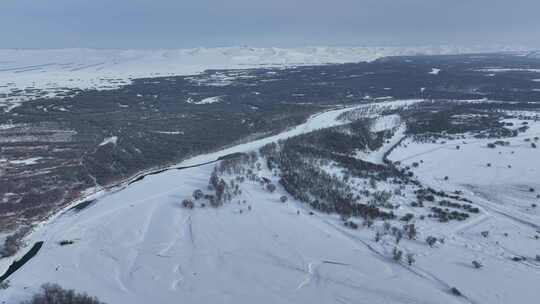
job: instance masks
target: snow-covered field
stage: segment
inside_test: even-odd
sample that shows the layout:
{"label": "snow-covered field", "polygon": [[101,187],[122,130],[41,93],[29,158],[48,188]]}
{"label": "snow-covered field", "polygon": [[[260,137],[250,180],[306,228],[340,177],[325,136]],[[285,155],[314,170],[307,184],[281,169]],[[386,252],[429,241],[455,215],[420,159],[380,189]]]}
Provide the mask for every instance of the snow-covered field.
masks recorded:
{"label": "snow-covered field", "polygon": [[[213,165],[180,171],[171,171],[151,177],[120,192],[104,197],[95,205],[77,214],[66,213],[52,222],[40,233],[45,245],[39,254],[11,278],[12,286],[6,292],[8,302],[29,296],[43,282],[56,282],[68,287],[100,295],[101,299],[110,303],[176,303],[180,300],[186,303],[299,303],[315,302],[336,303],[357,303],[357,299],[364,299],[370,303],[460,303],[438,286],[379,256],[356,240],[340,227],[310,215],[296,201],[284,205],[279,202],[279,193],[270,194],[256,184],[245,187],[241,199],[246,199],[253,210],[242,204],[232,204],[219,209],[208,208],[189,210],[180,207],[181,200],[190,196],[193,189],[204,188]],[[61,240],[75,240],[73,245],[59,246]]]}
{"label": "snow-covered field", "polygon": [[[265,299],[269,303],[316,299],[322,296],[341,299],[356,298],[358,292],[366,292],[392,299],[401,299],[406,293],[406,289],[389,291],[378,287],[384,279],[402,271],[398,268],[394,270],[375,258],[364,248],[359,248],[344,235],[324,231],[330,228],[305,213],[297,215],[297,204],[280,205],[275,195],[270,196],[255,188],[244,194],[254,209],[248,214],[238,213],[247,206],[230,206],[220,209],[204,209],[188,211],[179,207],[180,200],[190,196],[193,189],[205,187],[212,165],[182,170],[173,170],[151,176],[119,192],[103,194],[96,204],[76,214],[69,210],[45,224],[30,236],[29,241],[45,240],[45,246],[37,256],[11,278],[12,286],[1,297],[11,302],[28,296],[43,282],[52,281],[100,295],[103,299],[112,303],[123,302],[147,303],[153,301],[172,303],[181,298],[190,302],[230,302],[242,299],[249,301]],[[268,142],[319,128],[344,122],[335,119],[345,110],[341,109],[316,115],[305,124],[276,137],[232,148],[215,155],[204,155],[183,164],[187,165],[207,161],[232,152],[254,149]],[[371,286],[356,286],[349,281],[349,276],[372,282]],[[321,283],[321,278],[329,277],[321,284],[328,285],[328,292],[313,293]],[[360,263],[358,250],[374,261],[368,264]],[[58,242],[69,239],[77,242],[70,246],[59,246]],[[411,288],[426,289],[422,284],[410,284]],[[3,271],[7,268],[8,260],[3,260]],[[374,281],[372,272],[380,273]],[[350,262],[359,265],[354,268],[349,267]],[[348,292],[329,292],[343,289]],[[332,248],[345,248],[336,252]],[[300,242],[308,237],[310,242]]]}
{"label": "snow-covered field", "polygon": [[[92,294],[109,303],[245,303],[535,303],[540,296],[537,285],[540,280],[540,262],[535,261],[535,255],[540,253],[540,242],[534,236],[539,234],[540,212],[532,206],[540,187],[539,151],[530,145],[540,133],[540,121],[528,120],[529,129],[518,137],[506,139],[511,144],[491,149],[486,145],[494,140],[470,138],[433,143],[419,143],[406,139],[390,155],[391,160],[400,161],[403,166],[422,161],[413,171],[423,184],[450,192],[460,190],[482,211],[463,222],[440,223],[431,219],[418,221],[419,237],[415,240],[402,240],[398,248],[415,254],[416,263],[411,266],[393,261],[391,251],[395,244],[387,235],[378,242],[374,241],[374,231],[381,228],[380,222],[370,229],[352,230],[344,226],[338,216],[311,212],[305,205],[289,198],[288,202],[280,203],[280,196],[288,194],[280,186],[272,193],[265,190],[259,183],[248,181],[242,185],[243,192],[230,203],[218,208],[183,209],[180,203],[196,189],[206,189],[214,164],[149,175],[136,183],[111,191],[94,194],[95,203],[77,213],[67,209],[40,226],[27,239],[29,245],[40,240],[45,242],[39,253],[10,277],[11,286],[0,294],[0,299],[12,303],[28,297],[43,283],[52,282]],[[305,123],[280,134],[187,160],[181,166],[201,164],[231,153],[253,151],[268,143],[315,130],[347,123],[349,118],[364,115],[375,119],[371,131],[394,129],[394,135],[377,151],[366,151],[357,157],[381,164],[383,154],[404,136],[404,124],[397,114],[376,117],[376,112],[410,106],[421,100],[384,102],[330,110],[313,116]],[[429,234],[445,240],[430,248],[424,241]],[[410,210],[406,205],[413,197],[401,196],[399,215]],[[264,167],[257,174],[278,184],[275,176]],[[507,121],[519,128],[524,120],[515,118]],[[455,286],[464,296],[459,298],[449,292]],[[470,265],[474,259],[485,266],[477,270]],[[0,270],[7,268],[8,260],[0,260]],[[73,240],[73,244],[60,246],[62,240]],[[526,260],[513,261],[516,256]]]}
{"label": "snow-covered field", "polygon": [[0,106],[5,110],[9,110],[26,100],[41,97],[52,97],[72,94],[71,89],[113,89],[129,83],[132,79],[173,75],[193,75],[208,69],[225,69],[267,67],[277,67],[370,61],[386,56],[399,55],[433,54],[452,54],[494,51],[504,51],[502,48],[419,47],[404,48],[384,47],[355,47],[343,48],[331,47],[275,48],[228,47],[222,48],[171,49],[163,50],[80,49],[45,49],[41,50],[23,49],[0,49]]}
{"label": "snow-covered field", "polygon": [[[440,140],[436,143],[420,143],[407,139],[389,156],[392,161],[400,161],[402,166],[412,166],[415,174],[425,185],[451,192],[459,190],[476,205],[482,208],[481,216],[463,225],[454,226],[455,230],[435,229],[437,233],[444,235],[447,241],[439,249],[428,252],[417,261],[419,266],[429,268],[432,273],[437,273],[441,279],[450,282],[459,282],[470,290],[469,297],[479,303],[536,303],[540,293],[536,285],[540,278],[540,263],[537,256],[540,252],[540,210],[537,206],[540,202],[539,190],[540,186],[540,150],[532,147],[532,143],[537,143],[540,135],[540,120],[507,119],[519,128],[526,120],[530,128],[519,136],[502,139],[509,142],[508,146],[486,147],[495,139],[478,139],[471,137],[453,140]],[[485,266],[481,269],[473,269],[470,265],[471,260],[478,260]],[[534,112],[524,112],[515,114],[538,115]],[[487,237],[481,234],[485,231],[489,231]],[[419,163],[418,167],[414,168],[413,163]],[[514,262],[514,258],[523,259]]]}
{"label": "snow-covered field", "polygon": [[[28,242],[44,240],[45,244],[38,255],[10,278],[12,286],[0,295],[9,302],[28,297],[43,282],[57,282],[65,286],[96,294],[109,303],[131,302],[136,303],[176,303],[179,298],[191,303],[217,302],[221,303],[238,302],[293,303],[312,301],[355,303],[357,299],[366,298],[372,303],[434,303],[425,299],[437,299],[435,303],[448,303],[459,302],[447,294],[447,290],[429,280],[421,279],[398,264],[389,263],[384,256],[375,253],[353,237],[337,223],[337,219],[312,217],[299,202],[279,203],[279,197],[285,190],[272,194],[262,190],[259,184],[252,184],[244,189],[243,197],[253,209],[248,211],[247,206],[232,204],[219,209],[203,209],[187,210],[179,207],[181,200],[190,196],[194,189],[206,187],[213,164],[182,170],[172,170],[151,176],[120,191],[98,194],[96,203],[78,213],[67,211],[41,226],[29,237]],[[347,121],[336,119],[351,107],[321,113],[314,116],[304,124],[276,136],[234,147],[214,154],[199,156],[181,164],[188,165],[204,162],[230,153],[252,150],[270,142],[321,128],[342,124]],[[73,245],[59,246],[61,240],[75,240]],[[7,260],[3,260],[2,268],[7,269]],[[260,173],[270,176],[269,172]]]}

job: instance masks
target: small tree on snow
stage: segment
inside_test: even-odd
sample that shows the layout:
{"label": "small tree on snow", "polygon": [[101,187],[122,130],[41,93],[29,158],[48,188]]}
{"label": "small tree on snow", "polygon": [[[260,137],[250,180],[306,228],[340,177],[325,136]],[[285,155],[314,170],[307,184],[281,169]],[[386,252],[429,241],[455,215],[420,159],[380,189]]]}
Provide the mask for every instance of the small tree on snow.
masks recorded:
{"label": "small tree on snow", "polygon": [[437,238],[436,238],[432,236],[428,236],[426,239],[426,243],[431,247],[433,247],[437,241]]}
{"label": "small tree on snow", "polygon": [[379,242],[381,238],[381,233],[378,231],[376,231],[375,236],[375,242]]}
{"label": "small tree on snow", "polygon": [[194,208],[194,204],[192,200],[188,199],[184,199],[182,202],[182,207],[189,209],[193,209]]}
{"label": "small tree on snow", "polygon": [[85,293],[78,293],[73,290],[64,289],[58,285],[54,284],[45,284],[41,286],[41,291],[33,296],[31,300],[22,302],[24,304],[105,304],[94,297],[90,296]]}
{"label": "small tree on snow", "polygon": [[399,244],[400,241],[403,237],[403,232],[401,230],[397,230],[397,233],[396,231],[395,236],[396,244]]}
{"label": "small tree on snow", "polygon": [[394,261],[399,262],[401,261],[403,253],[401,250],[397,249],[395,246],[392,252],[392,257]]}
{"label": "small tree on snow", "polygon": [[472,264],[474,268],[478,269],[484,266],[479,262],[475,260],[471,262],[473,263]]}
{"label": "small tree on snow", "polygon": [[412,253],[408,253],[406,256],[407,262],[410,267],[415,261],[414,254]]}
{"label": "small tree on snow", "polygon": [[10,284],[10,281],[8,280],[3,280],[5,281],[0,281],[0,290],[3,290],[9,288]]}
{"label": "small tree on snow", "polygon": [[452,287],[451,290],[450,290],[453,295],[458,296],[462,296],[462,294],[456,287]]}
{"label": "small tree on snow", "polygon": [[276,186],[274,184],[270,183],[268,184],[267,184],[266,188],[269,192],[273,193],[276,189]]}
{"label": "small tree on snow", "polygon": [[198,189],[193,192],[193,197],[196,201],[197,200],[201,199],[204,195],[203,191],[199,189]]}
{"label": "small tree on snow", "polygon": [[416,239],[417,234],[417,230],[414,223],[412,223],[410,224],[405,226],[405,229],[407,233],[407,237],[411,240]]}

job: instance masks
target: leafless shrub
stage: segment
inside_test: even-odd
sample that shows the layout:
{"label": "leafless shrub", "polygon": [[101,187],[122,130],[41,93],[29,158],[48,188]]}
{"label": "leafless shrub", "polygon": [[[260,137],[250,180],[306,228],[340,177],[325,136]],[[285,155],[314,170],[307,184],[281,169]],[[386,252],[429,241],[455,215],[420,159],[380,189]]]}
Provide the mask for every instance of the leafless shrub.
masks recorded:
{"label": "leafless shrub", "polygon": [[194,207],[194,202],[192,200],[188,199],[184,199],[182,202],[182,207],[188,209],[193,209]]}
{"label": "leafless shrub", "polygon": [[47,283],[41,286],[41,292],[34,295],[32,299],[29,301],[22,302],[22,304],[105,304],[94,297],[90,296],[85,293],[78,293],[73,290],[65,289],[56,284]]}

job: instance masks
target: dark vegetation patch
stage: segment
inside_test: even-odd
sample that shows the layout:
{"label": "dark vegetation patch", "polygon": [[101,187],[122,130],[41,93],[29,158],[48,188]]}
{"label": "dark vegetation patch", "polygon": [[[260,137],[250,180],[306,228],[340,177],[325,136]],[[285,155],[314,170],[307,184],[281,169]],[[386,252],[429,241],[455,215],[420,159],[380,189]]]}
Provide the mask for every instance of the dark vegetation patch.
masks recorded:
{"label": "dark vegetation patch", "polygon": [[451,102],[437,101],[435,102],[425,102],[401,112],[400,113],[407,123],[407,134],[412,136],[416,140],[422,142],[436,142],[437,139],[456,139],[465,138],[465,135],[471,135],[475,138],[493,138],[495,142],[488,144],[488,148],[494,148],[498,145],[505,146],[509,143],[499,139],[518,136],[529,128],[526,124],[515,127],[513,123],[503,122],[504,119],[513,118],[504,111],[535,111],[540,109],[540,104],[521,104],[499,103],[493,104],[487,103],[483,104],[471,103]]}
{"label": "dark vegetation patch", "polygon": [[[333,162],[339,167],[344,168],[350,176],[385,180],[395,176],[393,170],[383,165],[378,165],[363,161],[352,156],[357,149],[375,149],[381,146],[386,135],[385,132],[375,133],[370,133],[365,121],[357,121],[348,125],[321,130],[290,138],[277,144],[270,144],[262,148],[260,152],[267,160],[267,164],[270,169],[279,169],[281,185],[295,198],[308,204],[313,208],[322,212],[337,213],[346,217],[351,216],[362,217],[366,219],[373,219],[377,218],[390,219],[395,217],[394,213],[384,211],[373,205],[361,201],[349,184],[326,172],[321,166]],[[354,227],[354,223],[350,222],[349,226]]]}
{"label": "dark vegetation patch", "polygon": [[40,292],[34,295],[31,300],[22,302],[21,304],[105,304],[96,297],[91,296],[85,293],[80,293],[70,289],[65,289],[60,286],[56,284],[52,284],[48,283],[41,286]]}

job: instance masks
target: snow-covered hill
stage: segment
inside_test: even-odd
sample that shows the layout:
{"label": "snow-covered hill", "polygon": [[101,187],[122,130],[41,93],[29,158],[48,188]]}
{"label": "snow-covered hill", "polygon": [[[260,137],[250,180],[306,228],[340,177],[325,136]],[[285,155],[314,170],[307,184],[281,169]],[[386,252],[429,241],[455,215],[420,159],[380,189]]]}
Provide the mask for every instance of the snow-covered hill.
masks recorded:
{"label": "snow-covered hill", "polygon": [[[205,189],[213,164],[180,170],[172,170],[156,175],[149,176],[123,190],[102,195],[93,205],[78,212],[68,210],[39,229],[30,238],[34,240],[44,240],[45,244],[37,256],[11,277],[11,287],[3,293],[2,298],[10,302],[29,297],[42,282],[56,282],[68,287],[96,294],[107,303],[177,303],[179,299],[187,303],[304,303],[313,302],[336,303],[356,303],[358,299],[365,299],[370,303],[460,303],[459,299],[450,295],[445,284],[416,274],[378,254],[339,224],[339,218],[314,214],[299,202],[280,203],[280,195],[287,194],[283,189],[270,193],[262,189],[258,183],[247,183],[239,200],[247,200],[246,204],[231,204],[218,209],[208,208],[185,209],[180,206],[181,200],[190,197],[193,189]],[[347,123],[336,118],[349,109],[337,109],[313,116],[307,123],[276,136],[238,146],[213,154],[200,156],[183,163],[187,165],[208,161],[225,154],[255,149],[269,142],[318,129]],[[58,245],[63,240],[74,240],[72,245]],[[260,173],[274,179],[268,170]]]}
{"label": "snow-covered hill", "polygon": [[[539,198],[528,187],[538,188],[538,164],[533,161],[538,153],[531,143],[540,132],[540,124],[535,113],[507,113],[528,118],[504,120],[516,126],[529,125],[529,129],[506,146],[496,149],[486,148],[491,139],[459,138],[443,142],[416,142],[407,137],[402,141],[404,122],[397,114],[381,115],[389,109],[403,110],[422,103],[422,100],[397,100],[334,109],[314,115],[303,124],[273,136],[242,144],[214,153],[194,157],[180,164],[183,168],[135,178],[137,182],[85,198],[95,200],[87,207],[78,211],[68,208],[34,231],[27,239],[28,243],[44,241],[44,245],[35,257],[9,277],[11,286],[0,294],[0,302],[13,303],[29,297],[42,283],[52,282],[92,294],[109,303],[177,303],[180,299],[186,303],[464,303],[536,303],[539,262],[535,256],[540,250],[538,240],[538,210],[530,204]],[[207,163],[231,153],[256,151],[264,145],[319,129],[342,125],[362,117],[376,118],[371,125],[373,132],[391,129],[397,130],[379,149],[356,155],[372,163],[384,163],[383,156],[390,152],[390,159],[411,167],[422,183],[451,193],[458,188],[480,210],[467,220],[442,223],[428,216],[417,220],[418,238],[404,239],[398,244],[389,233],[375,239],[386,223],[380,221],[373,226],[354,229],[345,226],[338,215],[319,212],[294,199],[279,185],[275,191],[269,191],[256,179],[243,181],[241,194],[219,208],[197,206],[193,209],[182,208],[182,201],[191,197],[194,189],[206,189],[214,164]],[[409,204],[415,197],[410,186],[404,186],[396,199],[400,206],[394,211],[400,216],[408,212],[423,213]],[[416,261],[412,266],[392,260],[393,247],[415,254]],[[277,186],[279,178],[261,160],[255,174]],[[432,247],[422,240],[429,236],[438,238],[437,244]],[[0,260],[0,271],[5,270],[12,258]],[[486,265],[477,270],[469,264],[474,260]],[[329,172],[340,175],[340,168],[327,165]],[[391,222],[399,227],[405,223],[402,218]],[[283,195],[290,197],[286,203],[280,201]]]}
{"label": "snow-covered hill", "polygon": [[23,49],[0,49],[0,107],[7,109],[13,108],[23,101],[34,98],[69,95],[71,89],[112,89],[129,82],[133,78],[154,77],[173,75],[192,75],[207,69],[220,69],[266,67],[276,67],[371,61],[385,56],[427,54],[455,54],[506,50],[499,48],[422,47],[401,48],[385,47],[358,47],[342,48],[332,47],[276,48],[227,47],[229,48],[209,48],[154,50],[88,49],[45,49],[41,50]]}

